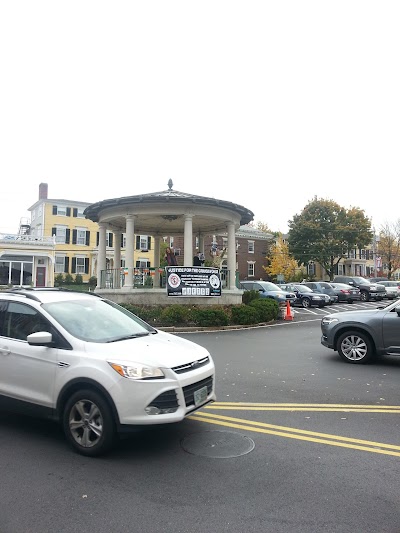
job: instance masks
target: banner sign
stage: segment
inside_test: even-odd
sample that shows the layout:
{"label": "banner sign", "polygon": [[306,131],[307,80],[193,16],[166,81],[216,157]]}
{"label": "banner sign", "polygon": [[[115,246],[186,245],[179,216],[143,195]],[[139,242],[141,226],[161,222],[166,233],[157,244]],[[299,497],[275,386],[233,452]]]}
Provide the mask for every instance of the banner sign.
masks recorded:
{"label": "banner sign", "polygon": [[166,273],[166,280],[167,296],[178,297],[208,297],[221,296],[221,288],[220,269],[211,267],[182,267],[175,266],[171,267],[165,267]]}

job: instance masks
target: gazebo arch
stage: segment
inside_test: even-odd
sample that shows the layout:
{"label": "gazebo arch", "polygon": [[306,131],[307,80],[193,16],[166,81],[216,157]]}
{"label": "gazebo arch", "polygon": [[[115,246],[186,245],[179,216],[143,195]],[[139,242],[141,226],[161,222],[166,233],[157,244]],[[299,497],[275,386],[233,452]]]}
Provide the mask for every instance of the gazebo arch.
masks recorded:
{"label": "gazebo arch", "polygon": [[[96,292],[107,293],[113,292],[113,301],[133,301],[139,303],[163,303],[167,298],[165,291],[160,289],[159,279],[155,275],[153,291],[134,288],[133,278],[134,266],[134,242],[135,234],[149,235],[154,237],[154,260],[156,268],[160,266],[160,239],[165,236],[183,235],[183,266],[193,266],[193,235],[200,236],[200,248],[205,236],[221,233],[227,233],[227,267],[229,283],[225,289],[220,302],[216,302],[216,298],[174,298],[174,302],[189,303],[201,300],[202,303],[236,303],[240,301],[242,292],[237,289],[235,281],[236,261],[236,244],[235,233],[238,228],[253,221],[254,213],[241,205],[224,200],[200,196],[173,190],[173,184],[170,178],[167,190],[158,192],[103,200],[87,207],[84,212],[86,218],[98,223],[99,227],[99,239],[97,259],[97,283]],[[114,264],[120,264],[121,254],[121,234],[126,233],[125,264],[127,271],[126,281],[123,287],[115,287],[111,290],[106,288],[103,282],[106,265],[106,244],[107,230],[114,233]]]}

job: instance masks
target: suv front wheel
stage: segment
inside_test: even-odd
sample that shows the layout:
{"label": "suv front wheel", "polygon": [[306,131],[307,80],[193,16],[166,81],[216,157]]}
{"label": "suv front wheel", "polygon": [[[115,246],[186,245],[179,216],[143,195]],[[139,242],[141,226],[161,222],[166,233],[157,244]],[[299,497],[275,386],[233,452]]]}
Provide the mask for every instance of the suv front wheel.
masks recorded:
{"label": "suv front wheel", "polygon": [[111,410],[108,404],[105,400],[98,392],[88,389],[84,389],[76,392],[70,397],[65,406],[63,414],[63,428],[67,439],[74,449],[83,455],[94,457],[105,453],[113,446],[116,433],[115,426]]}
{"label": "suv front wheel", "polygon": [[376,357],[376,353],[373,344],[368,336],[362,332],[350,330],[344,333],[338,338],[337,349],[340,356],[345,362],[356,364],[362,364],[370,362]]}
{"label": "suv front wheel", "polygon": [[361,301],[368,302],[369,302],[370,299],[369,294],[367,291],[361,291],[361,293],[360,297]]}

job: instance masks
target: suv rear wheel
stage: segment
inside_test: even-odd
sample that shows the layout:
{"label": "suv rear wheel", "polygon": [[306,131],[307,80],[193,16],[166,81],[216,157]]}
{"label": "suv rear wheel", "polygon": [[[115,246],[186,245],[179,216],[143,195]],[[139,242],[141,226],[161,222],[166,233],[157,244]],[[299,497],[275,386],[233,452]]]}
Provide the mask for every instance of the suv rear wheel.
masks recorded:
{"label": "suv rear wheel", "polygon": [[76,392],[70,397],[65,406],[63,417],[63,428],[67,439],[74,449],[85,456],[97,456],[103,454],[109,450],[114,443],[116,433],[115,426],[111,410],[108,404],[105,400],[98,392],[88,389],[84,389]]}
{"label": "suv rear wheel", "polygon": [[376,353],[373,344],[367,335],[362,332],[350,330],[344,333],[338,338],[337,349],[340,356],[345,362],[356,364],[362,364],[370,362],[376,357]]}

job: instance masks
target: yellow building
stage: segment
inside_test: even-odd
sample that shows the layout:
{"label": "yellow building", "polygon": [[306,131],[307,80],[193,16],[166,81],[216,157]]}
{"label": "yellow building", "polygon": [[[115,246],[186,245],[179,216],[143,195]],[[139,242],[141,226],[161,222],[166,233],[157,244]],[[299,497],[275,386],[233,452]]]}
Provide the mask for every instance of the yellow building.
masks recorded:
{"label": "yellow building", "polygon": [[[53,237],[55,244],[54,278],[60,274],[64,277],[69,273],[75,280],[76,275],[81,275],[84,283],[97,274],[97,260],[99,233],[98,224],[84,217],[84,210],[92,203],[65,199],[54,199],[48,198],[48,187],[47,183],[40,183],[39,188],[39,199],[28,209],[31,213],[31,219],[29,233],[32,238],[42,239],[48,237]],[[154,264],[154,252],[152,248],[152,238],[146,235],[135,235],[135,241],[134,258],[136,267],[147,268]],[[107,268],[113,269],[125,266],[125,234],[121,234],[121,265],[114,265],[113,235],[110,231],[107,235]]]}

